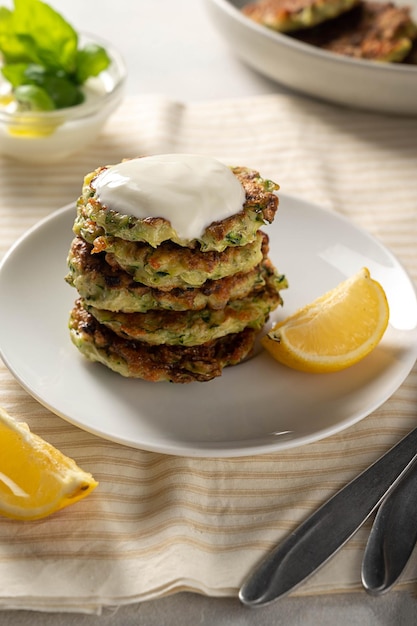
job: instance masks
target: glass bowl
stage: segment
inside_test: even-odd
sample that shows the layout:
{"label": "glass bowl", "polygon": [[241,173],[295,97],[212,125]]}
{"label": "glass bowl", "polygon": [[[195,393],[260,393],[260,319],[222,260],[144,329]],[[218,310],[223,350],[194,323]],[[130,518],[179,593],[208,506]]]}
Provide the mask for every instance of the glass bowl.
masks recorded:
{"label": "glass bowl", "polygon": [[93,36],[80,35],[80,45],[93,42],[105,47],[111,61],[109,67],[98,76],[87,80],[83,87],[85,101],[81,104],[53,111],[31,112],[8,111],[7,105],[0,106],[0,154],[23,161],[35,163],[52,163],[65,158],[81,150],[94,141],[108,118],[119,105],[123,97],[127,74],[126,66],[122,55],[107,42]]}

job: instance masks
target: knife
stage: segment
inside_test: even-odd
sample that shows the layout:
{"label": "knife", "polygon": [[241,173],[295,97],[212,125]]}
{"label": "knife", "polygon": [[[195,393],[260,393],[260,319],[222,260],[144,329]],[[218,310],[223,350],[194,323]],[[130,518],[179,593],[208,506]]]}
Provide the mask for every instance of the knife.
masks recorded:
{"label": "knife", "polygon": [[361,575],[364,588],[372,595],[379,595],[391,589],[398,580],[404,569],[415,547],[417,540],[417,465],[414,465],[384,500],[377,513],[371,530],[363,558]]}
{"label": "knife", "polygon": [[244,583],[239,592],[239,599],[246,606],[254,607],[266,605],[293,590],[309,577],[345,544],[399,482],[406,472],[417,459],[417,427],[366,470],[340,490],[307,519],[266,557]]}

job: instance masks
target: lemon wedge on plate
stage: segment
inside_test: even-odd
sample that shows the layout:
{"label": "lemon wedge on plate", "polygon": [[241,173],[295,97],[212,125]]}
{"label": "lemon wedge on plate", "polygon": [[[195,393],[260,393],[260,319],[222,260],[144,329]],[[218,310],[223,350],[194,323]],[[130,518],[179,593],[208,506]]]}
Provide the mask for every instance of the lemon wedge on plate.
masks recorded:
{"label": "lemon wedge on plate", "polygon": [[15,420],[0,408],[0,514],[11,518],[23,520],[35,520],[51,514],[87,496],[98,484],[91,475],[78,467],[75,461],[66,456],[54,447],[32,432],[26,424]]}
{"label": "lemon wedge on plate", "polygon": [[263,337],[262,345],[277,361],[294,369],[315,373],[338,371],[359,362],[375,348],[380,341],[387,327],[389,318],[389,307],[384,288],[371,277],[368,268],[362,268],[360,271],[284,320],[276,324],[268,334]]}

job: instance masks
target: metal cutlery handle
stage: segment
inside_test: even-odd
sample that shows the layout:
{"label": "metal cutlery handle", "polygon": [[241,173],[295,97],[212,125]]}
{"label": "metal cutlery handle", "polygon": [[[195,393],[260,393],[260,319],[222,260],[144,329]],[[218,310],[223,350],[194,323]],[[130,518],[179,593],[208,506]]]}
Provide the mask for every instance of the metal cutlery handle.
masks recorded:
{"label": "metal cutlery handle", "polygon": [[383,501],[376,516],[371,530],[363,558],[361,575],[364,587],[371,595],[379,595],[389,590],[397,581],[404,569],[413,551],[417,541],[417,465],[414,465],[405,475],[398,484]]}
{"label": "metal cutlery handle", "polygon": [[398,482],[408,468],[417,458],[417,429],[415,429],[371,466],[333,496],[302,524],[260,564],[240,589],[239,596],[242,603],[249,606],[261,606],[271,602],[295,588],[322,565],[344,545],[382,501],[384,497]]}

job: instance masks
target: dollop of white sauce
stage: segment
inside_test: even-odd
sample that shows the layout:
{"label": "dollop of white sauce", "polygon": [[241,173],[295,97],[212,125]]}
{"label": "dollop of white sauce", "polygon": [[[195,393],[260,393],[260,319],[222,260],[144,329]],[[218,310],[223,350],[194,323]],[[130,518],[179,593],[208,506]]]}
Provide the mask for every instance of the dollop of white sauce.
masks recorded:
{"label": "dollop of white sauce", "polygon": [[101,173],[93,182],[97,198],[106,208],[139,218],[160,217],[169,221],[181,240],[189,240],[201,237],[206,229],[212,222],[224,219],[241,211],[245,200],[245,192],[242,186],[229,167],[217,160],[208,156],[188,154],[164,154],[128,160],[110,167]]}

